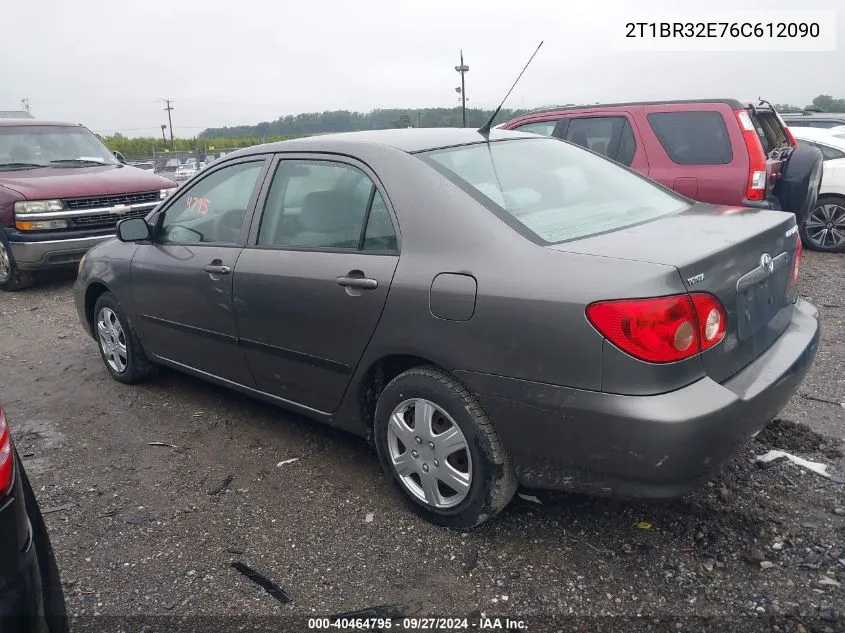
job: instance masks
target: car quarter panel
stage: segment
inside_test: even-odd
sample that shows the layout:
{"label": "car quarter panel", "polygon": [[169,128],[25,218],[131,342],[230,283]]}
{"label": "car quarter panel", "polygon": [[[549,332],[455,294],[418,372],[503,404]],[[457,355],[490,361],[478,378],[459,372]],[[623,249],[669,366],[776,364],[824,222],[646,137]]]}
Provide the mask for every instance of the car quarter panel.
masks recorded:
{"label": "car quarter panel", "polygon": [[[639,136],[647,152],[649,165],[648,177],[695,200],[719,204],[734,204],[744,199],[747,185],[749,157],[741,131],[737,124],[733,110],[728,104],[703,102],[694,104],[658,104],[639,106],[633,111],[638,124]],[[731,157],[729,162],[722,164],[682,164],[674,162],[659,139],[648,116],[671,113],[686,114],[712,112],[724,122],[724,132],[731,147]]]}
{"label": "car quarter panel", "polygon": [[774,346],[724,385],[705,377],[682,389],[649,397],[600,393],[463,371],[455,374],[479,396],[511,457],[522,486],[661,498],[677,497],[696,487],[777,414],[793,394],[808,371],[818,348],[821,330],[816,308],[801,300],[795,306],[791,325]]}

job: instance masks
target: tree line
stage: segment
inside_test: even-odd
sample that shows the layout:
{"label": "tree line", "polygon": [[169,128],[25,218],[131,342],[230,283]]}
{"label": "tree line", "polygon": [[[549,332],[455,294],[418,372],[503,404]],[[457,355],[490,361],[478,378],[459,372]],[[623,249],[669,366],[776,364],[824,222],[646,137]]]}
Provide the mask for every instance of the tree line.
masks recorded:
{"label": "tree line", "polygon": [[[199,138],[257,136],[286,136],[293,137],[317,134],[393,128],[418,127],[459,127],[463,125],[461,107],[448,108],[393,109],[376,109],[369,112],[356,112],[345,110],[329,111],[288,115],[271,122],[262,122],[255,125],[247,125],[205,129]],[[493,110],[467,108],[467,126],[479,128],[493,115]],[[493,124],[501,123],[526,112],[525,110],[502,109]]]}
{"label": "tree line", "polygon": [[[205,129],[197,138],[175,138],[171,148],[169,139],[152,137],[130,138],[118,133],[102,138],[110,149],[119,151],[127,157],[149,157],[170,151],[193,152],[200,156],[258,144],[317,134],[406,127],[462,127],[462,112],[460,107],[445,108],[400,109],[396,108],[378,109],[367,112],[340,110],[297,114],[280,117],[275,121],[256,124]],[[811,104],[802,108],[789,104],[774,104],[778,112],[787,113],[809,110],[824,112],[845,112],[845,99],[823,94],[814,98]],[[493,115],[493,110],[467,108],[467,127],[481,127]],[[527,112],[527,110],[502,108],[493,124],[504,122]]]}
{"label": "tree line", "polygon": [[[294,137],[328,133],[404,127],[462,127],[461,107],[448,108],[396,109],[376,109],[369,112],[356,112],[344,110],[317,112],[283,116],[272,122],[262,122],[255,125],[247,125],[206,129],[200,134],[200,138],[220,138],[254,136],[279,136]],[[824,112],[845,112],[845,99],[823,94],[814,98],[811,104],[803,108],[788,104],[775,104],[775,108],[782,113],[799,112],[806,109]],[[493,110],[469,108],[467,112],[467,127],[480,127],[491,117]],[[503,108],[494,120],[494,125],[511,119],[527,112],[526,110]]]}
{"label": "tree line", "polygon": [[812,104],[808,105],[803,108],[787,104],[775,104],[775,108],[778,112],[785,113],[795,113],[803,111],[828,112],[845,112],[845,98],[835,98],[830,95],[821,94],[813,99]]}
{"label": "tree line", "polygon": [[108,148],[113,151],[119,151],[128,159],[134,159],[158,157],[165,157],[168,152],[191,152],[203,158],[208,154],[219,155],[220,152],[226,152],[263,143],[285,140],[291,137],[278,135],[260,136],[251,135],[220,137],[194,138],[173,138],[172,148],[170,138],[165,142],[163,138],[151,137],[127,137],[117,133],[113,135],[100,137]]}

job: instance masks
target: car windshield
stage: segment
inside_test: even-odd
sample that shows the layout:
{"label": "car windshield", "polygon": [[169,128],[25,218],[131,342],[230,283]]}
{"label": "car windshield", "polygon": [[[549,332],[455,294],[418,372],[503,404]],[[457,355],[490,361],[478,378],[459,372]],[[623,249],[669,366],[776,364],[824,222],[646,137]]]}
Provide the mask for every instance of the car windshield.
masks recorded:
{"label": "car windshield", "polygon": [[7,164],[26,164],[30,166],[49,166],[55,168],[72,167],[87,163],[120,164],[101,141],[89,130],[80,126],[31,125],[0,126],[0,166]]}
{"label": "car windshield", "polygon": [[423,152],[419,156],[464,190],[509,222],[515,220],[543,242],[556,243],[620,229],[688,209],[689,201],[664,189],[602,157],[560,140],[544,138],[492,142]]}

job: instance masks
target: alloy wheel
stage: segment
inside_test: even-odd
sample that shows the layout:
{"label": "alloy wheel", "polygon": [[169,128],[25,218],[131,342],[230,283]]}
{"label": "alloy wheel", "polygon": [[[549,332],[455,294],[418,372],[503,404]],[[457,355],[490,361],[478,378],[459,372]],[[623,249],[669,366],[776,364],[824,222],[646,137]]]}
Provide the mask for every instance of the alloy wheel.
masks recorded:
{"label": "alloy wheel", "polygon": [[816,206],[810,213],[804,225],[806,235],[815,246],[826,249],[840,247],[845,241],[845,207],[835,203],[827,203]]}
{"label": "alloy wheel", "polygon": [[100,311],[97,318],[97,327],[99,342],[104,357],[109,366],[117,373],[122,373],[126,370],[128,362],[128,356],[125,332],[116,314],[111,308],[103,307]]}
{"label": "alloy wheel", "polygon": [[447,509],[460,504],[467,496],[471,488],[473,473],[473,464],[467,440],[457,423],[443,410],[431,401],[420,398],[405,400],[395,408],[388,421],[387,440],[390,462],[405,489],[419,500],[437,509]]}

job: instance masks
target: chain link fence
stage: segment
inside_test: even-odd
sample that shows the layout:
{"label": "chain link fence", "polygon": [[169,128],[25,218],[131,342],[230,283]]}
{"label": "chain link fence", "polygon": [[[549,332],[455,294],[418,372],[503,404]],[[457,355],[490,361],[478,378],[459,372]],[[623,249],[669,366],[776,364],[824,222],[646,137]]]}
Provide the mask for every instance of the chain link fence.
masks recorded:
{"label": "chain link fence", "polygon": [[218,148],[214,146],[205,146],[194,150],[183,151],[179,150],[171,151],[152,148],[151,153],[147,155],[129,155],[125,156],[127,163],[139,168],[153,171],[158,174],[175,180],[182,183],[198,171],[214,161],[239,148]]}

